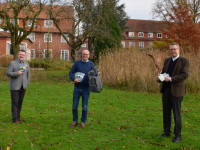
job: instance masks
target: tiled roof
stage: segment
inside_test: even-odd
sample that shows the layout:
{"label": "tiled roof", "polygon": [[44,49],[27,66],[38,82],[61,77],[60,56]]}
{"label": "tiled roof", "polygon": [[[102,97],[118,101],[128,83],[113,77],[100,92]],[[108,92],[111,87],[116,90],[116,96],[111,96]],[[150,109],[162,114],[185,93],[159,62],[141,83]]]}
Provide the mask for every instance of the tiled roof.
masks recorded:
{"label": "tiled roof", "polygon": [[10,33],[9,33],[5,31],[0,31],[0,37],[3,38],[9,38],[10,37]]}
{"label": "tiled roof", "polygon": [[133,19],[129,19],[126,25],[129,28],[125,30],[127,31],[134,32],[152,32],[156,33],[161,32],[161,28],[165,27],[164,26],[164,22],[162,21],[145,20],[139,20]]}

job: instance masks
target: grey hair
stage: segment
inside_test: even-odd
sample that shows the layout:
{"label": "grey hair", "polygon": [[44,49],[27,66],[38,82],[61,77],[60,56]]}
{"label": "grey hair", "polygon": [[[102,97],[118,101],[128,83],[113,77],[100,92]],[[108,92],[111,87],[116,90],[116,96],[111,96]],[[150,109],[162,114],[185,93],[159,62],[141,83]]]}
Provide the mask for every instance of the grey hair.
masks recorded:
{"label": "grey hair", "polygon": [[169,47],[169,49],[171,45],[172,46],[176,45],[178,48],[179,49],[180,49],[180,45],[178,43],[174,42],[170,44]]}

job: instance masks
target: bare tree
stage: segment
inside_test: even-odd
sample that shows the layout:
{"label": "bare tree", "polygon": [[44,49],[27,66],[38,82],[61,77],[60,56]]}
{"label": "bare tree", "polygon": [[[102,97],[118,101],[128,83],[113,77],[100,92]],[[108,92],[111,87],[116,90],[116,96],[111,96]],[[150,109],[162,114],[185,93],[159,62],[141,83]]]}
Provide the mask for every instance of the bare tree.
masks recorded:
{"label": "bare tree", "polygon": [[[43,11],[43,7],[45,3],[45,0],[19,0],[1,0],[0,3],[0,17],[2,20],[0,27],[4,29],[4,30],[8,30],[10,32],[11,36],[11,46],[13,50],[14,54],[14,58],[16,58],[19,50],[19,46],[23,40],[27,38],[28,35],[32,32],[34,28],[37,24],[37,20],[36,19],[39,14]],[[27,27],[27,23],[28,21],[31,22],[31,26]],[[22,26],[18,24],[20,20],[22,22]]]}
{"label": "bare tree", "polygon": [[[75,0],[70,3],[64,2],[61,0],[51,0],[50,3],[50,5],[48,11],[49,14],[51,19],[55,22],[54,23],[68,44],[72,49],[71,54],[72,61],[75,61],[75,57],[76,51],[80,49],[81,45],[85,42],[88,37],[88,34],[93,30],[83,30],[82,26],[85,21],[89,18],[92,12],[93,0],[83,0],[85,1],[79,0]],[[71,28],[68,29],[63,31],[61,27],[63,22],[67,20],[70,24],[72,24]]]}
{"label": "bare tree", "polygon": [[154,4],[153,10],[153,14],[155,18],[159,18],[163,20],[168,21],[169,17],[169,15],[174,15],[174,12],[173,10],[176,6],[177,8],[177,3],[184,5],[189,8],[190,14],[192,15],[192,19],[194,23],[198,23],[200,19],[200,0],[157,0]]}

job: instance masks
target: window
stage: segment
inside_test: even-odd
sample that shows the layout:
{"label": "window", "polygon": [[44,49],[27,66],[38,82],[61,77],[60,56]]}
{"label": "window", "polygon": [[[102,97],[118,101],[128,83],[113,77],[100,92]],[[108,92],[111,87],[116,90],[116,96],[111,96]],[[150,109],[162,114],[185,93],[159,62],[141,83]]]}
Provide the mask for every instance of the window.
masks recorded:
{"label": "window", "polygon": [[162,33],[157,33],[157,38],[162,38]]}
{"label": "window", "polygon": [[129,47],[134,47],[135,46],[135,42],[129,42]]}
{"label": "window", "polygon": [[45,20],[44,23],[44,27],[53,27],[53,21],[51,20]]}
{"label": "window", "polygon": [[[31,27],[33,22],[33,20],[28,20],[27,25],[29,27]],[[35,23],[34,26],[36,25]]]}
{"label": "window", "polygon": [[134,32],[129,32],[129,37],[134,37]]}
{"label": "window", "polygon": [[138,37],[144,37],[144,33],[143,32],[139,32],[138,35]]}
{"label": "window", "polygon": [[[49,33],[44,33],[44,42],[49,42],[47,41],[52,42],[52,33],[47,34]],[[48,37],[48,35],[49,35],[49,36]]]}
{"label": "window", "polygon": [[148,38],[153,38],[153,33],[148,33]]}
{"label": "window", "polygon": [[46,50],[48,49],[44,49],[44,53],[43,54],[44,58],[48,58],[46,57],[51,58],[52,58],[52,49]]}
{"label": "window", "polygon": [[31,33],[27,36],[32,42],[35,42],[35,33],[33,32]]}
{"label": "window", "polygon": [[[10,19],[10,23],[14,25],[15,25],[15,20],[14,19]],[[19,24],[19,20],[17,18],[17,24]]]}
{"label": "window", "polygon": [[0,17],[0,25],[2,23],[2,19]]}
{"label": "window", "polygon": [[[61,42],[66,42],[66,41],[61,34]],[[68,34],[64,34],[64,35],[67,39],[69,42],[69,39]]]}
{"label": "window", "polygon": [[69,60],[69,50],[61,50],[61,59],[65,60]]}
{"label": "window", "polygon": [[125,48],[125,42],[123,41],[121,42],[122,48]]}
{"label": "window", "polygon": [[87,45],[85,43],[80,46],[82,47],[87,47]]}
{"label": "window", "polygon": [[31,57],[32,59],[35,58],[35,49],[31,49]]}
{"label": "window", "polygon": [[144,49],[144,42],[139,42],[139,47],[140,49]]}
{"label": "window", "polygon": [[18,31],[18,35],[23,36],[23,31]]}

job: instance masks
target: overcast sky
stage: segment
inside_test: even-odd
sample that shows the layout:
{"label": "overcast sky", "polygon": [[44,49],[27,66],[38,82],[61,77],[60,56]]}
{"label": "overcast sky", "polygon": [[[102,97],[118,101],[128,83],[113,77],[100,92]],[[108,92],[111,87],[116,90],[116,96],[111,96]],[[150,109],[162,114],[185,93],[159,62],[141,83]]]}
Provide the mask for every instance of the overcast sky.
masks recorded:
{"label": "overcast sky", "polygon": [[137,19],[148,20],[152,20],[152,11],[153,3],[157,2],[155,1],[157,0],[119,0],[119,4],[120,4],[124,3],[125,5],[126,10],[125,8],[125,10],[130,18],[131,19]]}

